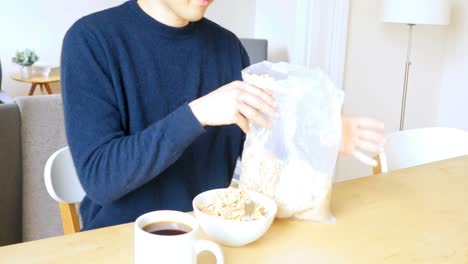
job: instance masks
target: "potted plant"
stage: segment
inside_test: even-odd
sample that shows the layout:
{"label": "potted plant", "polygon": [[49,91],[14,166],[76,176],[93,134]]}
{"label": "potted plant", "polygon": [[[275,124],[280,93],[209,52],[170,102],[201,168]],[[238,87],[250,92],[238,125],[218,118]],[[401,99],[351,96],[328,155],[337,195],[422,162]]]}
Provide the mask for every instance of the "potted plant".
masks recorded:
{"label": "potted plant", "polygon": [[26,50],[20,52],[16,52],[16,55],[12,59],[13,62],[21,66],[21,70],[20,70],[22,78],[29,78],[31,75],[32,71],[32,67],[31,67],[35,62],[39,60],[39,58],[35,52],[33,50],[25,49]]}

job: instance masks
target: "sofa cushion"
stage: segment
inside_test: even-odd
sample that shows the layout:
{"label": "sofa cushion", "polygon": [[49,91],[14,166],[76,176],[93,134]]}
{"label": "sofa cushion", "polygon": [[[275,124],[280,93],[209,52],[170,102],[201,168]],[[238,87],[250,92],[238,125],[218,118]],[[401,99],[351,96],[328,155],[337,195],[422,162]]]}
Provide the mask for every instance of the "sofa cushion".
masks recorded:
{"label": "sofa cushion", "polygon": [[23,208],[23,228],[22,235],[23,241],[27,241],[49,237],[63,234],[63,232],[58,204],[49,196],[45,187],[43,174],[46,161],[55,151],[67,145],[64,126],[62,99],[60,95],[44,95],[42,96],[18,97],[15,100],[19,108],[21,116],[21,135],[23,171],[23,200],[22,204]]}

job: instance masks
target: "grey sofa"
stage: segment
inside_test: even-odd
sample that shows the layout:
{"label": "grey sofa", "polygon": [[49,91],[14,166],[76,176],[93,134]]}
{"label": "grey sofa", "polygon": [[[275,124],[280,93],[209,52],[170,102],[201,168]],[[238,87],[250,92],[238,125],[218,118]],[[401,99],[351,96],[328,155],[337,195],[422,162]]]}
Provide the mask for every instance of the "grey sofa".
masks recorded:
{"label": "grey sofa", "polygon": [[240,39],[248,54],[250,58],[250,63],[253,64],[266,60],[267,60],[268,47],[268,43],[267,40],[261,39],[255,39],[243,38],[241,39]]}
{"label": "grey sofa", "polygon": [[62,234],[61,220],[57,203],[47,193],[43,179],[43,171],[46,160],[56,150],[67,145],[65,135],[61,95],[45,95],[44,96],[22,97],[17,97],[14,104],[0,104],[0,245],[4,245],[43,238]]}
{"label": "grey sofa", "polygon": [[[0,246],[54,236],[63,234],[60,215],[57,203],[47,193],[43,180],[43,170],[47,159],[55,151],[67,145],[65,135],[61,95],[42,95],[44,96],[16,97],[13,103],[5,104],[0,104]],[[267,51],[267,40],[241,39],[250,57],[251,63],[259,62],[266,59]]]}
{"label": "grey sofa", "polygon": [[22,187],[21,158],[20,117],[18,107],[14,104],[0,104],[0,246],[21,241],[21,205],[22,199],[21,195]]}

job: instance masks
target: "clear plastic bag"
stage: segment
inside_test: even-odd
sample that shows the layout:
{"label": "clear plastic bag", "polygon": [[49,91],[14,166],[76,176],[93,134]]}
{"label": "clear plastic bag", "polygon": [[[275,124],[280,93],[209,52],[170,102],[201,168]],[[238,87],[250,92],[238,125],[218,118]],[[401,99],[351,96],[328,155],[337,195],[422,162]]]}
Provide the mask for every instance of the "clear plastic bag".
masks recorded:
{"label": "clear plastic bag", "polygon": [[317,69],[312,70],[285,63],[271,63],[266,61],[248,67],[242,72],[244,81],[260,88],[270,90],[276,100],[279,117],[272,120],[273,129],[266,129],[251,123],[244,146],[241,165],[240,186],[245,188],[263,193],[274,199],[278,206],[277,218],[290,218],[331,223],[335,221],[330,209],[330,202],[334,171],[339,147],[341,140],[341,111],[344,95],[343,91],[337,88],[321,70]]}

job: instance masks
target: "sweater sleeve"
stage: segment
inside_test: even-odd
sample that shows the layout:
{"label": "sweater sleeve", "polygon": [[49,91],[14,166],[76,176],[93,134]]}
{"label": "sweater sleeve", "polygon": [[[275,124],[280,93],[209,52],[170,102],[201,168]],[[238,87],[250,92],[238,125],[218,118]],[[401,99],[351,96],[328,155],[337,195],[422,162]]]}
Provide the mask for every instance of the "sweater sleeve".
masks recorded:
{"label": "sweater sleeve", "polygon": [[154,178],[177,160],[185,150],[204,130],[192,112],[188,104],[184,104],[164,118],[154,123],[138,133],[130,135],[125,134],[121,124],[121,116],[105,50],[102,45],[90,31],[74,26],[67,33],[63,43],[61,60],[63,101],[67,139],[80,181],[88,197],[101,205],[117,200],[132,191],[140,187]]}
{"label": "sweater sleeve", "polygon": [[241,42],[239,41],[241,53],[242,65],[242,69],[244,69],[250,66],[250,59],[248,54]]}

